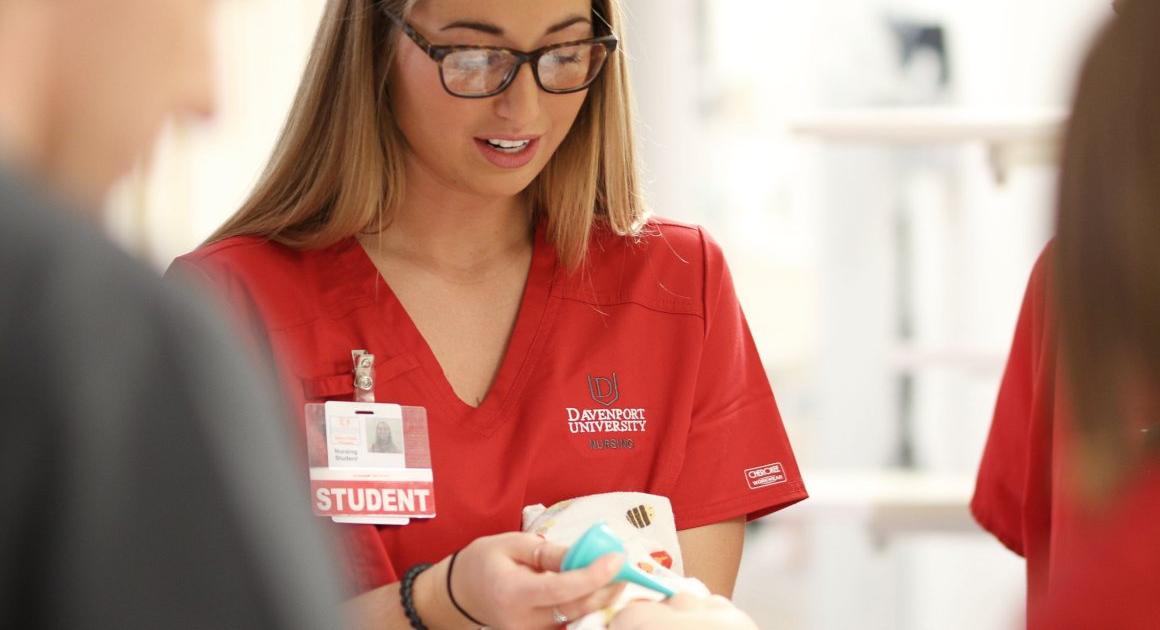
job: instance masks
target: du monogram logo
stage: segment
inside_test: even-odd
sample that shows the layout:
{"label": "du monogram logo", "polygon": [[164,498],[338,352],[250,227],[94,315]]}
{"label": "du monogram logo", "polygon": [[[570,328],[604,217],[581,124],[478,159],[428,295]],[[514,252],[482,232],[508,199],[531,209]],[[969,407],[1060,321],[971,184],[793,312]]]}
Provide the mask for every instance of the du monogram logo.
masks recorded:
{"label": "du monogram logo", "polygon": [[592,449],[635,449],[634,439],[613,437],[608,434],[645,434],[647,424],[646,409],[642,407],[630,408],[613,407],[620,397],[617,374],[613,372],[607,377],[587,375],[590,398],[602,407],[588,408],[565,407],[569,434],[601,434],[607,437],[589,440],[588,447]]}
{"label": "du monogram logo", "polygon": [[619,398],[619,393],[617,377],[614,371],[610,377],[594,377],[590,375],[587,377],[591,397],[594,401],[607,407],[613,405]]}

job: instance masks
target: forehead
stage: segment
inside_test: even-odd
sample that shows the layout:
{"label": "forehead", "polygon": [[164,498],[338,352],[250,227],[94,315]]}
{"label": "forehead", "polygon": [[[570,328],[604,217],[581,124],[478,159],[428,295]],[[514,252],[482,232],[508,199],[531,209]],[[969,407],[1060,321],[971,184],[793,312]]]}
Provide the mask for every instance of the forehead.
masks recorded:
{"label": "forehead", "polygon": [[573,16],[591,17],[592,0],[418,0],[410,16],[436,29],[458,20],[492,24],[504,30],[506,36],[513,38],[539,37],[549,28]]}

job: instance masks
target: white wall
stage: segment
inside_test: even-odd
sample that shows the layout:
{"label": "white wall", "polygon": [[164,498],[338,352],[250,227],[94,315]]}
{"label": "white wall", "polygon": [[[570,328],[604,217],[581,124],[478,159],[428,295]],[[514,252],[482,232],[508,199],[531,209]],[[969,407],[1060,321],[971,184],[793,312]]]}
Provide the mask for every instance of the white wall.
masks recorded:
{"label": "white wall", "polygon": [[[913,347],[944,358],[915,362],[911,413],[913,471],[968,488],[986,435],[998,381],[1029,268],[1049,234],[1055,171],[1050,165],[1015,169],[1002,187],[994,181],[983,147],[974,145],[891,150],[868,146],[837,146],[791,137],[785,127],[792,116],[819,109],[889,105],[900,98],[892,91],[894,50],[882,25],[890,15],[942,21],[947,24],[954,90],[945,97],[948,105],[997,112],[1066,105],[1079,57],[1095,26],[1111,12],[1106,0],[951,1],[947,0],[816,0],[812,2],[753,2],[746,0],[631,0],[634,69],[653,204],[661,214],[702,222],[722,241],[808,481],[848,470],[870,477],[900,464],[899,320],[905,307],[911,316]],[[752,531],[738,596],[766,628],[1001,628],[1018,620],[1022,597],[1022,562],[981,533],[935,531],[906,533],[885,541],[871,533],[871,507],[817,497],[819,508],[796,506]],[[674,64],[689,64],[687,45],[704,52],[674,80]],[[900,225],[911,231],[910,251],[900,251]],[[904,285],[911,288],[910,306],[898,296]],[[699,87],[690,95],[690,76]]]}
{"label": "white wall", "polygon": [[163,268],[177,255],[192,250],[239,207],[265,165],[285,119],[303,69],[324,2],[319,0],[251,0],[219,3],[216,31],[220,53],[218,59],[218,99],[215,118],[205,124],[168,129],[151,161],[121,185],[110,200],[112,231],[119,240]]}

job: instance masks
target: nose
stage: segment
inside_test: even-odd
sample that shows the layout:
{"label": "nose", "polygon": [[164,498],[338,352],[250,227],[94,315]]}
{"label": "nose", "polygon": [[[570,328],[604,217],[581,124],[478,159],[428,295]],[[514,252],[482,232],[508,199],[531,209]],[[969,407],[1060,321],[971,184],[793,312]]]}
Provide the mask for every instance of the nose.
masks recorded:
{"label": "nose", "polygon": [[530,64],[525,64],[519,70],[511,85],[495,98],[495,112],[498,117],[514,122],[517,127],[534,121],[539,114],[541,91],[536,83]]}

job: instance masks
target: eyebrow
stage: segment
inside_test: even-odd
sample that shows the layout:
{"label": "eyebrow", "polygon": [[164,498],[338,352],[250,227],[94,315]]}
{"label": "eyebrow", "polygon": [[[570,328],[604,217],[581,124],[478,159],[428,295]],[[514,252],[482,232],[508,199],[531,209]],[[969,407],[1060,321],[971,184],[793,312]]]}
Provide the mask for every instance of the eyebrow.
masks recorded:
{"label": "eyebrow", "polygon": [[[490,23],[466,20],[460,20],[451,23],[443,27],[440,31],[446,31],[456,29],[461,29],[472,30],[490,35],[501,36],[506,32],[500,27]],[[591,24],[591,21],[587,18],[578,15],[569,18],[548,28],[545,34],[550,35],[560,32],[576,24],[583,23]]]}

